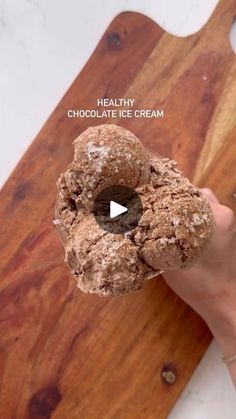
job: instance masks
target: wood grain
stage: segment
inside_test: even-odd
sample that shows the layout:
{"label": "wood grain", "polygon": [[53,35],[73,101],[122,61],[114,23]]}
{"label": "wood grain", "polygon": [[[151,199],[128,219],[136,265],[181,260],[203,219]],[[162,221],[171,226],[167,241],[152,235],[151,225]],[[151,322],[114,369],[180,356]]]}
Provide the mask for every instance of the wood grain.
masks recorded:
{"label": "wood grain", "polygon": [[236,123],[233,129],[225,139],[222,145],[219,150],[216,154],[208,168],[205,172],[198,184],[201,187],[207,187],[212,189],[215,193],[219,199],[221,203],[227,205],[234,210],[235,215],[236,213]]}
{"label": "wood grain", "polygon": [[[236,111],[232,88],[235,78],[235,57],[229,46],[228,37],[230,25],[236,10],[234,1],[223,0],[201,32],[186,38],[176,38],[166,33],[151,20],[137,13],[121,13],[110,25],[90,59],[52,114],[0,193],[0,249],[1,271],[0,302],[0,418],[109,419],[165,419],[210,342],[211,336],[203,321],[168,289],[161,277],[148,282],[143,292],[115,299],[86,295],[77,290],[63,262],[63,251],[52,225],[56,192],[55,183],[58,176],[72,159],[72,140],[88,126],[106,122],[117,122],[130,129],[141,138],[146,146],[164,155],[177,159],[185,174],[198,181],[206,173],[202,183],[217,189],[225,203],[232,204],[233,183],[228,184],[236,165],[231,152],[234,142]],[[138,108],[165,108],[165,119],[106,121],[68,119],[67,109],[94,108],[98,97],[134,97]],[[175,373],[176,381],[170,385],[163,379],[163,371]],[[227,145],[217,157],[217,153],[227,141]]]}

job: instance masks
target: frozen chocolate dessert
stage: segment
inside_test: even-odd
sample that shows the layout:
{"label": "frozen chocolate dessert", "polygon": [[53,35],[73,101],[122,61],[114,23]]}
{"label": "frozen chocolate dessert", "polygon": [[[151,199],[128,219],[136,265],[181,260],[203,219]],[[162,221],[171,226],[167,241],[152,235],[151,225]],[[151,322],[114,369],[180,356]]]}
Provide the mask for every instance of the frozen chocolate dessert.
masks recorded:
{"label": "frozen chocolate dessert", "polygon": [[95,198],[100,191],[109,186],[114,185],[124,185],[133,188],[148,182],[150,172],[148,156],[141,142],[129,131],[119,126],[111,125],[102,125],[95,127],[90,127],[79,136],[74,142],[74,159],[67,169],[61,176],[58,183],[60,191],[66,196],[71,198],[77,207],[83,206],[84,208],[91,209]]}
{"label": "frozen chocolate dessert", "polygon": [[150,160],[150,169],[151,173],[149,183],[137,189],[141,197],[143,205],[143,216],[139,223],[138,227],[131,232],[132,238],[139,249],[139,253],[147,265],[155,270],[159,269],[164,270],[175,270],[190,267],[198,258],[210,239],[214,226],[214,222],[212,212],[208,202],[199,190],[191,184],[189,180],[178,170],[176,161],[166,159],[160,159],[153,157]]}
{"label": "frozen chocolate dessert", "polygon": [[90,214],[82,219],[79,223],[75,223],[68,238],[66,246],[66,261],[76,279],[78,287],[85,292],[92,292],[105,295],[119,295],[134,291],[141,288],[147,271],[146,267],[138,253],[138,247],[132,241],[120,234],[116,234],[108,233],[97,224],[93,215]]}
{"label": "frozen chocolate dessert", "polygon": [[[214,219],[208,202],[202,194],[179,170],[175,161],[154,156],[145,149],[139,139],[126,129],[113,125],[103,125],[89,128],[74,141],[74,160],[58,180],[58,193],[56,205],[56,216],[54,221],[65,248],[65,259],[79,288],[86,292],[102,295],[122,295],[142,288],[144,281],[164,270],[172,270],[188,268],[194,264],[208,244],[214,228]],[[95,200],[102,190],[114,185],[130,187],[139,195],[142,205],[142,214],[137,225],[122,233],[105,230],[96,220],[93,211]],[[119,217],[115,223],[119,223]]]}

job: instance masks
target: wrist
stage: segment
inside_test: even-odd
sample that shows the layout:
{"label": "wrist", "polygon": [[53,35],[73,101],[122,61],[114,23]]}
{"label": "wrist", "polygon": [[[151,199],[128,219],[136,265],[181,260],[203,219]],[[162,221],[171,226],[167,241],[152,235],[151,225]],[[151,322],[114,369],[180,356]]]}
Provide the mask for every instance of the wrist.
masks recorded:
{"label": "wrist", "polygon": [[236,354],[236,310],[227,310],[226,312],[219,314],[212,319],[208,319],[207,323],[212,333],[216,340],[221,351],[223,356],[227,358],[235,354]]}

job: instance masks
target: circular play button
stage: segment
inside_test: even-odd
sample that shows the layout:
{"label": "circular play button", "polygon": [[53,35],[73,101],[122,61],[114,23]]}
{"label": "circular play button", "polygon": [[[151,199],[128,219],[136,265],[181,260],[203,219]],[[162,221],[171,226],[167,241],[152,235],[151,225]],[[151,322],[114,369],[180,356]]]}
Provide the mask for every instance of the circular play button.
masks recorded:
{"label": "circular play button", "polygon": [[125,186],[119,185],[116,185],[109,187],[102,190],[95,200],[93,209],[93,213],[97,222],[100,226],[100,227],[109,232],[117,234],[122,234],[135,228],[138,224],[142,215],[142,204],[138,193],[134,190]]}

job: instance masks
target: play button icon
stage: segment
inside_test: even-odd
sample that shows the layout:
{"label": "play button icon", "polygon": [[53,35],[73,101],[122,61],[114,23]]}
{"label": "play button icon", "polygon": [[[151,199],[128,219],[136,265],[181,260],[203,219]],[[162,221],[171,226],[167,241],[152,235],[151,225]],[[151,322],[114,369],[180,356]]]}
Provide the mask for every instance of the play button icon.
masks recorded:
{"label": "play button icon", "polygon": [[121,205],[116,202],[112,201],[110,201],[110,218],[114,218],[128,211],[128,208]]}
{"label": "play button icon", "polygon": [[115,234],[121,234],[130,231],[135,228],[138,224],[142,215],[142,204],[139,195],[135,190],[122,185],[115,185],[103,189],[96,198],[94,203],[93,212],[95,219],[102,229]]}

